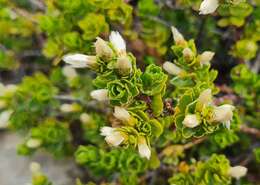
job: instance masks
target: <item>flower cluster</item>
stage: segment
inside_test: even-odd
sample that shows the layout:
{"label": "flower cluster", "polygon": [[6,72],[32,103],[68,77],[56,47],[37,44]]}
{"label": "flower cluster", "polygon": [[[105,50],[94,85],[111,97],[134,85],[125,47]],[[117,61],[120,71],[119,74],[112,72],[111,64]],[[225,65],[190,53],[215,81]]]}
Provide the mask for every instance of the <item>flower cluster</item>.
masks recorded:
{"label": "flower cluster", "polygon": [[201,54],[197,54],[196,47],[193,40],[186,41],[181,34],[176,28],[172,27],[175,44],[172,48],[176,58],[173,63],[166,61],[162,67],[170,74],[174,76],[169,82],[175,86],[172,96],[178,100],[174,115],[177,132],[181,132],[184,137],[188,138],[193,136],[200,137],[211,133],[219,128],[219,123],[223,123],[225,127],[229,129],[233,114],[234,106],[227,104],[216,106],[213,101],[213,95],[218,91],[213,83],[213,82],[217,75],[216,71],[210,69],[210,60],[214,57],[214,52],[206,51]]}
{"label": "flower cluster", "polygon": [[[95,43],[96,56],[92,56],[81,54],[68,54],[63,57],[63,60],[68,64],[75,68],[83,68],[88,67],[97,73],[97,77],[93,82],[98,89],[91,92],[90,94],[93,99],[104,102],[108,101],[114,110],[113,115],[120,123],[113,127],[108,127],[108,126],[101,128],[101,135],[105,136],[105,140],[108,144],[113,146],[126,145],[131,145],[138,148],[140,155],[149,159],[151,155],[150,143],[151,139],[158,137],[162,132],[162,126],[156,117],[159,117],[163,111],[163,103],[162,96],[164,95],[166,87],[167,75],[163,73],[161,68],[152,64],[146,68],[145,72],[141,72],[141,70],[137,68],[134,56],[130,53],[126,53],[126,44],[121,35],[117,32],[112,32],[109,37],[110,41],[109,43],[98,37]],[[151,102],[148,106],[143,97],[147,97]],[[147,113],[150,109],[152,112],[152,117]]]}

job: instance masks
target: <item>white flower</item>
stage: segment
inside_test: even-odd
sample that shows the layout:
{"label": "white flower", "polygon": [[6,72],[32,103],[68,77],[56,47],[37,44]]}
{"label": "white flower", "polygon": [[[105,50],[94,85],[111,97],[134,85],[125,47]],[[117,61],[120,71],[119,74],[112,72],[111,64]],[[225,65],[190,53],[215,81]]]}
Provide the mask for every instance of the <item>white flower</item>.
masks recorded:
{"label": "white flower", "polygon": [[182,44],[185,40],[182,34],[173,26],[171,28],[173,35],[174,40],[177,45],[180,44]]}
{"label": "white flower", "polygon": [[115,129],[111,127],[105,126],[100,129],[102,137],[103,136],[107,136],[112,134],[112,133]]}
{"label": "white flower", "polygon": [[119,146],[124,140],[125,139],[121,133],[114,128],[105,126],[101,128],[101,135],[104,136],[105,136],[105,141],[109,144],[113,146]]}
{"label": "white flower", "polygon": [[218,8],[219,4],[219,0],[203,0],[203,1],[200,6],[199,11],[200,11],[199,14],[208,14],[212,13]]}
{"label": "white flower", "polygon": [[108,58],[111,58],[113,54],[113,50],[111,49],[107,43],[107,42],[102,39],[98,37],[97,38],[97,39],[95,43],[95,46],[96,54],[100,56],[104,56]]}
{"label": "white flower", "polygon": [[6,95],[14,93],[17,89],[18,87],[16,85],[12,84],[5,85],[1,83],[0,84],[0,98],[2,96],[6,96]]}
{"label": "white flower", "polygon": [[131,116],[128,111],[124,108],[123,107],[115,106],[113,115],[118,119],[122,121],[128,121],[131,117]]}
{"label": "white flower", "polygon": [[232,120],[233,115],[233,111],[235,108],[234,106],[227,104],[225,104],[214,108],[213,113],[213,121],[220,122],[224,123],[225,124],[229,125],[231,120]]}
{"label": "white flower", "polygon": [[90,56],[82,54],[68,54],[64,56],[63,59],[66,63],[72,65],[72,67],[76,68],[80,68],[91,67],[95,65],[96,63],[96,57],[94,56]]}
{"label": "white flower", "polygon": [[187,126],[185,127],[193,128],[199,125],[200,122],[199,121],[196,115],[194,114],[190,114],[186,115],[183,121],[183,125]]}
{"label": "white flower", "polygon": [[80,120],[82,123],[86,123],[90,122],[91,118],[91,116],[90,115],[86,113],[82,113],[80,116]]}
{"label": "white flower", "polygon": [[76,70],[72,67],[67,65],[62,68],[62,72],[65,77],[69,79],[73,79],[78,76]]}
{"label": "white flower", "polygon": [[120,34],[120,33],[116,31],[112,31],[109,37],[109,39],[113,46],[114,46],[118,53],[125,53],[126,51],[126,44],[124,40]]}
{"label": "white flower", "polygon": [[43,142],[39,139],[31,138],[26,142],[26,146],[29,148],[38,148],[42,143]]}
{"label": "white flower", "polygon": [[90,94],[92,98],[97,100],[100,101],[104,101],[109,100],[108,97],[108,90],[106,89],[100,89],[96,90],[91,91],[91,92]]}
{"label": "white flower", "polygon": [[215,53],[210,51],[206,51],[204,52],[200,55],[199,55],[198,59],[199,59],[201,65],[209,65],[209,63],[212,59],[214,57]]}
{"label": "white flower", "polygon": [[199,102],[202,104],[210,104],[208,103],[212,102],[212,93],[211,89],[207,89],[203,91],[202,91],[198,99],[198,103]]}
{"label": "white flower", "polygon": [[247,171],[247,168],[243,166],[237,166],[233,167],[230,167],[229,172],[230,176],[235,178],[238,179],[246,175]]}
{"label": "white flower", "polygon": [[185,59],[187,60],[191,60],[194,55],[193,52],[190,48],[186,47],[187,48],[184,48],[182,52]]}
{"label": "white flower", "polygon": [[147,144],[146,140],[144,139],[146,138],[141,137],[140,139],[139,137],[138,146],[138,150],[141,157],[144,157],[148,159],[149,160],[151,155],[151,151],[148,145]]}
{"label": "white flower", "polygon": [[79,108],[78,104],[62,104],[60,107],[60,111],[65,113],[74,112],[78,111],[79,109]]}
{"label": "white flower", "polygon": [[118,68],[120,73],[123,74],[127,74],[131,73],[132,69],[132,64],[128,56],[124,55],[120,56],[117,60],[116,64],[116,68]]}
{"label": "white flower", "polygon": [[33,173],[39,173],[41,171],[41,167],[39,163],[35,162],[32,162],[30,165],[30,171]]}
{"label": "white flower", "polygon": [[0,113],[0,128],[5,128],[9,125],[9,121],[10,117],[13,112],[12,110],[7,110]]}
{"label": "white flower", "polygon": [[164,66],[162,66],[164,70],[168,72],[169,74],[174,75],[179,75],[183,70],[174,64],[170,62],[166,61],[163,65]]}

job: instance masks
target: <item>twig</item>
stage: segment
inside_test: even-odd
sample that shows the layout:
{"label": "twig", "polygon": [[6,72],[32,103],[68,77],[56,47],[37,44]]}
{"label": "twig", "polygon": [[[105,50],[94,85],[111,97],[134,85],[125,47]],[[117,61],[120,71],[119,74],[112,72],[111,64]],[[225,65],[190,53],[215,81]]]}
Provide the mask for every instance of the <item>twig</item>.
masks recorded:
{"label": "twig", "polygon": [[191,142],[184,144],[183,147],[185,150],[188,149],[189,149],[195,145],[197,145],[203,142],[207,139],[207,137],[203,137],[198,139],[197,139]]}
{"label": "twig", "polygon": [[240,128],[241,132],[242,132],[256,136],[256,137],[260,138],[260,130],[256,129],[258,128],[253,128],[246,126],[248,125],[243,124],[243,126],[242,124]]}
{"label": "twig", "polygon": [[38,22],[34,15],[22,9],[16,7],[16,8],[11,9],[17,14],[20,16],[24,17],[28,20],[29,20],[34,23],[37,23]]}

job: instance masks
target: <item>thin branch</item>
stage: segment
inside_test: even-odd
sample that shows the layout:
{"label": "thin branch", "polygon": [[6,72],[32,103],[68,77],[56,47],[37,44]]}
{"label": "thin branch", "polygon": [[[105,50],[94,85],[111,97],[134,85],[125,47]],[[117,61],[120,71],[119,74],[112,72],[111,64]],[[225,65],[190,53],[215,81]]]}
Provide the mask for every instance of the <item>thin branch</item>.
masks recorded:
{"label": "thin branch", "polygon": [[183,148],[186,150],[191,148],[195,145],[197,145],[203,142],[207,139],[207,137],[203,137],[198,139],[192,141],[192,142],[187,143],[183,145]]}
{"label": "thin branch", "polygon": [[246,126],[248,125],[242,124],[240,128],[241,132],[245,132],[243,133],[254,135],[256,137],[260,138],[260,130],[256,129],[258,128],[253,128]]}
{"label": "thin branch", "polygon": [[21,9],[16,7],[12,9],[17,15],[24,17],[28,20],[29,20],[34,23],[38,23],[38,21],[35,17],[34,15],[23,9]]}

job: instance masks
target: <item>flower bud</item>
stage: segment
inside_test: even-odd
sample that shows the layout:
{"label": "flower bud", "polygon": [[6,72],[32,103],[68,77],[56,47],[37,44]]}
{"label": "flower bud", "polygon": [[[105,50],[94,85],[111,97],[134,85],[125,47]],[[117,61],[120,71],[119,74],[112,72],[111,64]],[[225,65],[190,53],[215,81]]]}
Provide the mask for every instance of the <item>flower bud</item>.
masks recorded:
{"label": "flower bud", "polygon": [[91,116],[90,115],[86,113],[82,113],[80,116],[80,121],[83,123],[87,123],[91,121]]}
{"label": "flower bud", "polygon": [[123,121],[127,122],[131,117],[131,116],[125,108],[117,106],[116,105],[114,109],[114,113],[113,115],[118,119],[122,121]]}
{"label": "flower bud", "polygon": [[144,157],[148,159],[149,160],[151,155],[151,151],[148,145],[147,144],[147,143],[144,137],[140,137],[138,140],[138,150],[141,157]]}
{"label": "flower bud", "polygon": [[106,89],[99,89],[97,90],[93,90],[90,94],[92,98],[97,100],[100,101],[104,101],[109,100],[108,95],[108,90]]}
{"label": "flower bud", "polygon": [[125,54],[126,52],[126,44],[124,40],[120,34],[120,33],[116,31],[112,31],[109,37],[110,42],[111,42],[118,54]]}
{"label": "flower bud", "polygon": [[124,55],[122,56],[120,56],[117,60],[116,64],[116,68],[118,69],[120,74],[123,75],[129,75],[127,74],[131,73],[132,69],[132,64],[128,56]]}
{"label": "flower bud", "polygon": [[13,112],[12,110],[7,110],[0,113],[0,128],[4,128],[8,127],[9,123],[9,121],[10,117]]}
{"label": "flower bud", "polygon": [[189,128],[193,128],[199,125],[200,122],[199,121],[196,115],[194,114],[189,114],[187,115],[186,115],[183,121],[183,125]]}
{"label": "flower bud", "polygon": [[188,61],[192,60],[192,59],[194,55],[193,51],[189,48],[187,47],[185,48],[184,48],[182,52],[185,59]]}
{"label": "flower bud", "polygon": [[64,56],[63,59],[66,63],[71,65],[72,67],[76,68],[95,67],[97,63],[96,62],[96,57],[94,56],[90,56],[82,54],[68,54]]}
{"label": "flower bud", "polygon": [[207,89],[203,91],[202,91],[198,99],[198,102],[204,105],[205,104],[209,104],[212,100],[212,93],[211,89]]}
{"label": "flower bud", "polygon": [[247,171],[247,168],[243,166],[237,166],[233,167],[230,167],[229,172],[230,176],[235,178],[238,179],[246,175]]}
{"label": "flower bud", "polygon": [[97,39],[95,43],[95,47],[96,53],[98,56],[105,57],[109,59],[112,58],[113,54],[113,50],[111,49],[107,43],[107,42],[102,39],[98,37],[97,38]]}
{"label": "flower bud", "polygon": [[185,40],[182,34],[173,26],[171,28],[174,40],[177,45],[181,45],[186,42],[185,41]]}
{"label": "flower bud", "polygon": [[210,51],[206,51],[204,52],[200,55],[198,57],[199,60],[201,65],[209,65],[209,63],[212,59],[214,57],[215,53]]}
{"label": "flower bud", "polygon": [[73,79],[78,76],[76,70],[70,66],[65,66],[62,68],[62,72],[65,77],[69,79]]}
{"label": "flower bud", "polygon": [[118,146],[123,142],[125,138],[124,137],[121,133],[114,128],[105,126],[101,128],[101,135],[104,136],[105,136],[105,141],[109,144],[113,146]]}
{"label": "flower bud", "polygon": [[179,75],[183,70],[176,65],[170,62],[166,61],[163,65],[163,69],[167,72],[172,75]]}
{"label": "flower bud", "polygon": [[229,123],[232,119],[233,115],[233,111],[235,108],[234,106],[227,104],[225,104],[214,108],[213,113],[213,121],[218,122]]}
{"label": "flower bud", "polygon": [[26,142],[26,146],[29,148],[38,148],[42,143],[43,142],[39,139],[31,138]]}
{"label": "flower bud", "polygon": [[199,11],[200,11],[199,14],[208,14],[212,13],[218,8],[219,4],[219,0],[203,0],[203,1],[200,6]]}

